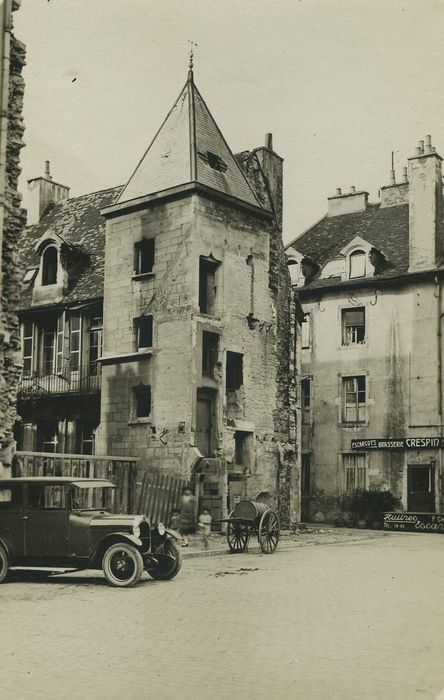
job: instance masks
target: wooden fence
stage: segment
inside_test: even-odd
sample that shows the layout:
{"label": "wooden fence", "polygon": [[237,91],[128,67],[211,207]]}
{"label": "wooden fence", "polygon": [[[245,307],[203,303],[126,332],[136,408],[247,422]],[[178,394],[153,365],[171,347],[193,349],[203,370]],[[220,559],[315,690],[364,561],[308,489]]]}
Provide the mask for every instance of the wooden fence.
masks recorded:
{"label": "wooden fence", "polygon": [[19,451],[16,453],[18,465],[13,476],[65,476],[83,478],[96,478],[107,479],[116,485],[115,496],[115,512],[134,513],[137,502],[136,487],[137,458],[89,455]]}
{"label": "wooden fence", "polygon": [[171,517],[172,510],[179,508],[181,494],[184,487],[188,485],[188,481],[182,478],[156,472],[145,472],[139,494],[137,513],[146,515],[152,524],[160,523],[169,524]]}

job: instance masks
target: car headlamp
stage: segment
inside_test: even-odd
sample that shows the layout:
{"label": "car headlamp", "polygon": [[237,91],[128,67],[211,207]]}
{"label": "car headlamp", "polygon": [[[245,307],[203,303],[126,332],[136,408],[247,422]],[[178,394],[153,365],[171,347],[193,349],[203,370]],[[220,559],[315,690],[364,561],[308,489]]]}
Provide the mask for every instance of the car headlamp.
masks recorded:
{"label": "car headlamp", "polygon": [[157,529],[160,536],[162,536],[165,534],[166,530],[165,526],[163,523],[159,522],[157,526]]}

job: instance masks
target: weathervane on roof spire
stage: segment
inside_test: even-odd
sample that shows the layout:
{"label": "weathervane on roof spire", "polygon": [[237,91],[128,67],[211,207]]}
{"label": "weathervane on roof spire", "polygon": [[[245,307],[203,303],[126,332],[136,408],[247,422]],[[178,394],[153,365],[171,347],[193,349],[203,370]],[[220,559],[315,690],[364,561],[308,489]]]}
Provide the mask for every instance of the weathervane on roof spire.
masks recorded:
{"label": "weathervane on roof spire", "polygon": [[198,47],[198,44],[192,40],[187,40],[190,45],[189,66],[189,77],[193,77],[192,76],[194,61],[194,47]]}

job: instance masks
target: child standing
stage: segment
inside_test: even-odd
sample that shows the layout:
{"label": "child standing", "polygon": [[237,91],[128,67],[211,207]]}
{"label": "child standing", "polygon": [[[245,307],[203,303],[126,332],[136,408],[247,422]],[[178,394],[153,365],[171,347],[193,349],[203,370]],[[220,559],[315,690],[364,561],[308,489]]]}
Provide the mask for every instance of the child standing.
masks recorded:
{"label": "child standing", "polygon": [[203,541],[204,549],[207,549],[209,545],[209,538],[211,533],[211,529],[212,517],[209,509],[205,507],[199,517],[199,528],[201,529],[203,536]]}

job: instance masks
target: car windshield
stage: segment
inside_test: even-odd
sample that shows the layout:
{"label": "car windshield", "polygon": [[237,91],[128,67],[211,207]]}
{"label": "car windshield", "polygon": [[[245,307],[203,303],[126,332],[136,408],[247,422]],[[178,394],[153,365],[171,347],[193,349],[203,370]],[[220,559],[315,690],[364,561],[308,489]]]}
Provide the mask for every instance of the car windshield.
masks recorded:
{"label": "car windshield", "polygon": [[114,492],[116,490],[111,487],[97,486],[89,486],[86,488],[84,487],[72,486],[72,508],[75,510],[102,510],[113,511],[114,503]]}

